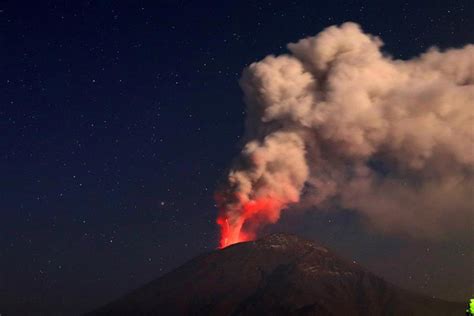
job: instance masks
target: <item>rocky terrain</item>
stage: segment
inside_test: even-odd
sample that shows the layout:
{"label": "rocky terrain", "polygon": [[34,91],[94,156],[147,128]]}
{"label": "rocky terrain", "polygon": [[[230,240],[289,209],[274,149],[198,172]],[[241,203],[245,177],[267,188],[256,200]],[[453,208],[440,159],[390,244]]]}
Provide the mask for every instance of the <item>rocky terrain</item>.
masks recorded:
{"label": "rocky terrain", "polygon": [[93,315],[317,315],[321,316],[326,315],[404,315],[463,315],[464,308],[463,304],[448,302],[419,295],[400,289],[369,272],[354,262],[348,262],[317,243],[286,234],[273,234],[259,240],[237,244],[199,256],[173,271],[116,301],[88,314]]}

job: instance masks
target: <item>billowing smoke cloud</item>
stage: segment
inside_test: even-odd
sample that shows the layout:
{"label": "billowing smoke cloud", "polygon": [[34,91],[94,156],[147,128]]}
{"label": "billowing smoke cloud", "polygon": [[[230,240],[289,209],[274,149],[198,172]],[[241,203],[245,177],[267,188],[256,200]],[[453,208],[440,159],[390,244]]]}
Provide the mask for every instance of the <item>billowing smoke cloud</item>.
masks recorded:
{"label": "billowing smoke cloud", "polygon": [[359,211],[373,227],[382,231],[396,233],[402,232],[425,237],[442,236],[447,232],[472,230],[474,172],[474,44],[442,52],[434,48],[411,60],[395,60],[381,52],[382,41],[377,37],[363,33],[357,24],[347,23],[330,27],[319,34],[288,45],[290,55],[268,56],[261,61],[251,64],[244,72],[240,82],[247,106],[246,143],[241,154],[235,161],[223,186],[218,190],[216,197],[220,211],[218,219],[222,234],[221,247],[253,238],[260,225],[277,222],[282,210],[294,204],[323,209],[351,209]]}

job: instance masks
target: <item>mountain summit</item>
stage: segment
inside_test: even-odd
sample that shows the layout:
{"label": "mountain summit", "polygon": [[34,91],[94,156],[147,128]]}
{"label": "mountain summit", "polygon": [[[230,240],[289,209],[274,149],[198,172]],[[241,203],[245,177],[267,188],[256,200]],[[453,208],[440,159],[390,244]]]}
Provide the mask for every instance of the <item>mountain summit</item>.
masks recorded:
{"label": "mountain summit", "polygon": [[402,290],[367,271],[354,262],[345,261],[326,248],[314,242],[302,239],[293,235],[279,233],[270,235],[261,239],[237,244],[199,256],[173,271],[116,301],[88,314],[93,315],[319,315],[349,315],[353,316],[382,315],[463,315],[463,305],[430,298]]}

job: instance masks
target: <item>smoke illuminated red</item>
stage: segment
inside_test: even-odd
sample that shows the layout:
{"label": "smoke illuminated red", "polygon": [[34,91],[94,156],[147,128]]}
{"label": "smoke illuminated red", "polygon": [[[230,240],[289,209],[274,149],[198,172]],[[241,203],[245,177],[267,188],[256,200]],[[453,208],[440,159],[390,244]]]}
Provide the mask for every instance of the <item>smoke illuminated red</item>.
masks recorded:
{"label": "smoke illuminated red", "polygon": [[219,248],[223,248],[236,243],[251,240],[255,238],[256,229],[263,224],[270,223],[275,223],[279,218],[282,205],[280,201],[266,197],[255,199],[243,204],[239,212],[227,212],[223,210],[217,219],[217,223],[220,227],[220,232],[221,232]]}

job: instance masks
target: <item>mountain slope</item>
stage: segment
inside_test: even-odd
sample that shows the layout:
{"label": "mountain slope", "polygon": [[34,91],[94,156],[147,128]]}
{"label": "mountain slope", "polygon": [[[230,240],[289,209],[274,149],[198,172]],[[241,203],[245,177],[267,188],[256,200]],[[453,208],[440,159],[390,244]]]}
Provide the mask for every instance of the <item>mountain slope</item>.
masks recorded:
{"label": "mountain slope", "polygon": [[420,296],[397,288],[353,263],[347,262],[316,243],[285,234],[274,234],[259,240],[238,244],[200,256],[171,272],[126,296],[87,315],[320,315],[431,315],[463,315],[463,304],[451,303]]}

